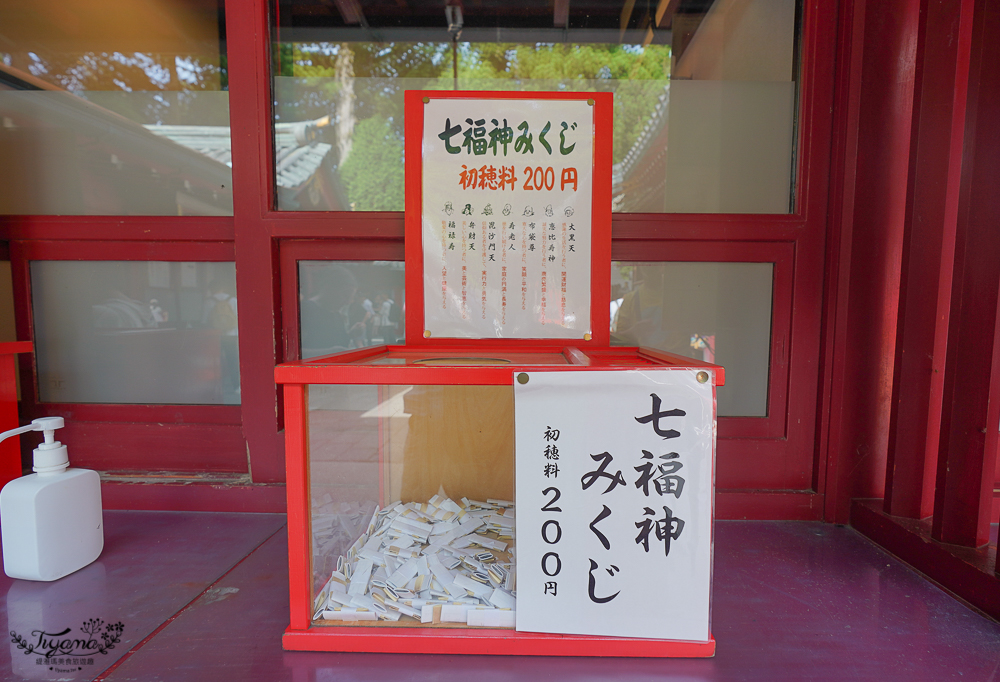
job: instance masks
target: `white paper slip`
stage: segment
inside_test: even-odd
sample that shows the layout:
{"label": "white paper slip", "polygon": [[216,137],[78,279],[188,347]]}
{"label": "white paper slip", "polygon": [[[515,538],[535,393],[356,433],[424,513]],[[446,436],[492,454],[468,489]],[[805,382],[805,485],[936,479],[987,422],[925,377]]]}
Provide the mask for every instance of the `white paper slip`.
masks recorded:
{"label": "white paper slip", "polygon": [[356,611],[349,611],[344,610],[340,611],[325,611],[321,614],[324,620],[351,622],[360,621],[376,620],[377,616],[373,611],[362,612]]}
{"label": "white paper slip", "polygon": [[470,608],[467,613],[467,625],[472,626],[503,628],[513,628],[515,625],[515,612],[511,610],[487,609],[482,609]]}
{"label": "white paper slip", "polygon": [[441,608],[440,618],[441,622],[467,623],[467,613],[471,607],[464,604],[454,604],[452,605],[442,605]]}
{"label": "white paper slip", "polygon": [[460,575],[455,578],[454,584],[464,589],[478,597],[485,597],[490,594],[493,590],[492,586],[483,584],[469,578],[464,575]]}
{"label": "white paper slip", "polygon": [[498,608],[505,609],[514,609],[516,605],[516,600],[514,596],[503,590],[498,588],[493,590],[488,599],[489,602]]}
{"label": "white paper slip", "polygon": [[364,595],[368,588],[368,583],[374,564],[370,559],[361,559],[355,567],[348,590],[348,594],[353,595]]}

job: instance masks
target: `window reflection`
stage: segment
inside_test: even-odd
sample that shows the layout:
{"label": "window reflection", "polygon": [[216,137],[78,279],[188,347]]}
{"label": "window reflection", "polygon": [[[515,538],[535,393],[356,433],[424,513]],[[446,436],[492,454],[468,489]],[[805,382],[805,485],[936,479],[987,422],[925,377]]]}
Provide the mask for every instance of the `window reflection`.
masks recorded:
{"label": "window reflection", "polygon": [[30,3],[0,2],[0,154],[6,161],[0,173],[0,214],[232,215],[232,205],[226,60],[222,2],[214,0],[39,0]]}
{"label": "window reflection", "polygon": [[402,343],[405,335],[404,320],[404,263],[392,261],[360,262],[299,261],[300,334],[300,352],[303,359],[374,345]]}
{"label": "window reflection", "polygon": [[177,262],[120,262],[36,261],[31,263],[32,302],[40,401],[61,403],[196,404],[239,404],[240,389],[235,268],[233,263]]}
{"label": "window reflection", "polygon": [[773,263],[662,262],[658,263],[612,262],[611,344],[644,346],[722,365],[726,371],[726,384],[717,390],[719,416],[767,416]]}
{"label": "window reflection", "polygon": [[796,4],[794,0],[691,0],[647,6],[617,2],[555,4],[514,3],[501,7],[464,7],[448,16],[442,7],[415,2],[400,6],[371,0],[331,5],[309,0],[279,1],[280,24],[274,66],[279,210],[403,210],[403,90],[410,89],[614,91],[615,95],[613,210],[623,212],[719,212],[786,213],[790,210],[794,116]]}

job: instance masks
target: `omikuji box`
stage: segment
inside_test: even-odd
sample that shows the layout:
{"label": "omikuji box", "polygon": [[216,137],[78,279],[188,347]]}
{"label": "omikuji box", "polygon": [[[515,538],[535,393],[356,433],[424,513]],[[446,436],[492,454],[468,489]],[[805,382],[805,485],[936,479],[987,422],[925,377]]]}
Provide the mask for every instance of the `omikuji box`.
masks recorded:
{"label": "omikuji box", "polygon": [[710,617],[716,390],[723,368],[647,349],[609,347],[611,95],[598,93],[406,93],[407,227],[406,345],[362,348],[276,368],[276,379],[284,388],[288,501],[291,623],[283,639],[285,648],[300,650],[565,655],[712,656]]}

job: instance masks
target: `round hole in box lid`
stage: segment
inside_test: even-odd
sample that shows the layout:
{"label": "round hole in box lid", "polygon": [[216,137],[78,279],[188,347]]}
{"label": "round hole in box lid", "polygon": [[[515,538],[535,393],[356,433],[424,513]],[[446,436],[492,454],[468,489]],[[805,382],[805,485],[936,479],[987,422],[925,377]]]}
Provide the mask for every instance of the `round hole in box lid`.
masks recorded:
{"label": "round hole in box lid", "polygon": [[427,358],[416,360],[412,364],[439,365],[487,365],[510,364],[510,360],[499,358],[454,357],[452,358]]}

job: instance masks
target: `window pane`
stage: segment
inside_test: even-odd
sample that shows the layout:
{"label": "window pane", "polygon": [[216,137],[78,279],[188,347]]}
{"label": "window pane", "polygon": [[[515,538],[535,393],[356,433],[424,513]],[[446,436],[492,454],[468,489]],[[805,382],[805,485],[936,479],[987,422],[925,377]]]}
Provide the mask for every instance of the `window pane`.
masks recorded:
{"label": "window pane", "polygon": [[278,0],[280,24],[274,64],[278,208],[285,210],[403,210],[403,91],[409,89],[614,91],[615,95],[613,211],[626,212],[788,213],[791,207],[796,81],[796,0],[685,0],[675,3],[644,6],[628,0],[569,4],[563,17],[547,3],[518,2],[462,7],[460,20],[453,10],[451,33],[443,5],[413,4],[404,7],[376,0],[332,4],[313,0]]}
{"label": "window pane", "polygon": [[37,0],[0,3],[0,125],[0,214],[123,215],[232,215],[230,142],[223,3],[216,0]]}
{"label": "window pane", "polygon": [[352,261],[299,261],[300,322],[300,350],[302,359],[306,359],[349,349],[374,345],[402,343],[404,337],[404,263],[392,261],[358,262]]}
{"label": "window pane", "polygon": [[[516,585],[513,495],[514,491],[513,389],[509,386],[401,385],[309,385],[308,390],[308,444],[313,574],[313,624],[319,626],[354,625],[367,617],[371,625],[422,627],[488,626],[512,628]],[[474,577],[469,565],[443,567],[434,558],[451,554],[439,550],[454,541],[455,552],[470,545],[465,532],[443,535],[458,512],[489,516],[489,527],[480,528],[476,552],[493,554],[485,561],[494,571],[488,583],[464,583]],[[411,609],[403,602],[414,597],[399,598],[403,608],[384,609],[387,582],[433,604],[460,604],[467,588],[495,607],[510,609],[504,614],[489,612],[507,622],[477,622],[476,615],[458,606],[422,623],[422,603]],[[389,529],[406,505],[430,503],[426,529],[404,539]],[[408,558],[426,558],[438,580],[451,579],[444,584],[398,572]],[[366,586],[362,595],[346,595],[346,576],[360,575]],[[489,415],[490,429],[480,427],[482,415]],[[452,595],[439,601],[431,590]],[[466,600],[465,605],[485,606],[477,600]],[[453,590],[456,579],[463,589]]]}
{"label": "window pane", "polygon": [[234,263],[185,262],[67,261],[37,261],[30,263],[39,393],[42,402],[136,404],[239,404],[240,391]]}
{"label": "window pane", "polygon": [[664,262],[658,263],[612,262],[612,345],[644,346],[722,365],[726,371],[726,385],[717,389],[718,415],[723,416],[767,416],[773,263],[694,262]]}

